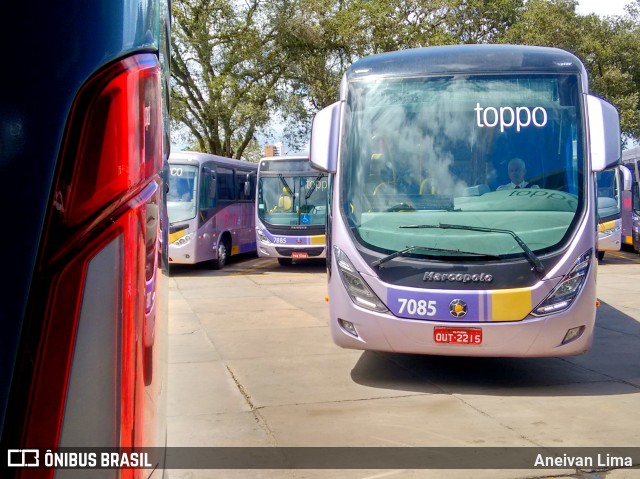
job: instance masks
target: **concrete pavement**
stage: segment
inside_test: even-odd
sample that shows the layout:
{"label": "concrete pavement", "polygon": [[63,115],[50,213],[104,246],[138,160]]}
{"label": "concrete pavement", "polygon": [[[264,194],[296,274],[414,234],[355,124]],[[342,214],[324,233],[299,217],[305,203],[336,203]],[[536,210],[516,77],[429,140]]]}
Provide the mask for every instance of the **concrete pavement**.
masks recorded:
{"label": "concrete pavement", "polygon": [[[334,345],[329,334],[324,265],[281,267],[275,261],[247,257],[218,272],[197,268],[181,268],[171,277],[168,409],[168,446],[476,446],[640,446],[640,256],[627,253],[608,253],[598,271],[598,295],[603,304],[598,312],[596,339],[591,352],[578,357],[535,359],[455,358],[400,355],[344,350]],[[489,477],[493,478],[574,477],[575,471],[565,469],[556,471],[370,470],[168,470],[169,478],[221,477],[362,478]],[[640,470],[608,471],[606,478],[640,478]]]}

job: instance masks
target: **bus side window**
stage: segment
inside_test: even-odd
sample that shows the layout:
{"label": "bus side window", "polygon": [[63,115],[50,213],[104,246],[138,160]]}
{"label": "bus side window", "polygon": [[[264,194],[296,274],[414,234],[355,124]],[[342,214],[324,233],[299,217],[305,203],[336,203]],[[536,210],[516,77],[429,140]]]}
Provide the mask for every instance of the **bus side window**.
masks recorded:
{"label": "bus side window", "polygon": [[255,178],[256,178],[254,173],[249,172],[246,175],[244,186],[245,199],[251,201],[255,200]]}
{"label": "bus side window", "polygon": [[203,168],[200,208],[202,210],[211,209],[215,207],[216,185],[216,180],[215,175],[211,169],[207,168]]}
{"label": "bus side window", "polygon": [[220,167],[217,167],[217,197],[219,201],[231,201],[235,200],[234,175],[232,169]]}

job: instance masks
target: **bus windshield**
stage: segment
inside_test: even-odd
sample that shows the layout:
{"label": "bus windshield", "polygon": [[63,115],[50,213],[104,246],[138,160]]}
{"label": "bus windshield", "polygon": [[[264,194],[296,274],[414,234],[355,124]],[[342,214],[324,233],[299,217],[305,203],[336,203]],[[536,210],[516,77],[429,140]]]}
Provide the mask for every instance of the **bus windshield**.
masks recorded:
{"label": "bus windshield", "polygon": [[597,205],[598,215],[601,221],[621,215],[620,214],[620,202],[618,178],[616,170],[608,170],[597,173],[596,177],[597,187]]}
{"label": "bus windshield", "polygon": [[325,224],[327,201],[328,182],[326,174],[315,172],[307,172],[303,173],[279,173],[272,176],[261,176],[258,185],[258,216],[261,221],[274,226],[292,226],[303,225],[308,226]]}
{"label": "bus windshield", "polygon": [[192,165],[179,165],[175,164],[171,165],[169,177],[169,185],[167,195],[167,212],[170,223],[174,223],[188,220],[195,217],[196,213],[197,187],[198,178],[197,171],[197,167]]}
{"label": "bus windshield", "polygon": [[[421,256],[421,247],[465,251],[465,259],[522,256],[523,248],[515,238],[536,254],[555,250],[568,240],[584,208],[584,162],[581,151],[582,140],[578,75],[560,74],[464,75],[357,79],[348,84],[341,176],[340,207],[355,239],[362,246],[387,254],[415,246],[412,256]],[[286,185],[276,178],[274,182],[281,189]],[[437,250],[429,250],[429,258],[437,254]]]}

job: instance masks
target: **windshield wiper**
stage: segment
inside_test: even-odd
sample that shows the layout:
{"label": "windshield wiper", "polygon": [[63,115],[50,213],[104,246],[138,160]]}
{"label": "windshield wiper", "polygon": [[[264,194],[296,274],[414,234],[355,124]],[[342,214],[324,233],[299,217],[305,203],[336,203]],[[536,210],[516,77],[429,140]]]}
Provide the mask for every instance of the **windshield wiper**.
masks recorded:
{"label": "windshield wiper", "polygon": [[280,180],[285,187],[289,195],[293,194],[293,193],[286,180],[282,174],[278,174],[278,176]]}
{"label": "windshield wiper", "polygon": [[372,262],[372,267],[378,267],[383,264],[395,258],[406,255],[406,254],[416,250],[440,252],[459,254],[469,255],[480,256],[486,257],[487,256],[499,259],[499,256],[495,255],[473,252],[464,251],[460,250],[446,249],[433,247],[419,246],[409,246],[402,250],[393,253]]}
{"label": "windshield wiper", "polygon": [[544,266],[538,258],[520,237],[514,232],[510,230],[462,225],[456,225],[439,223],[439,225],[408,225],[400,226],[400,228],[424,228],[447,229],[457,229],[462,230],[483,232],[502,233],[511,235],[524,252],[526,257],[533,266],[536,272],[541,273],[545,270]]}
{"label": "windshield wiper", "polygon": [[305,200],[308,200],[315,190],[318,182],[324,175],[324,173],[320,173],[315,179],[312,184],[312,185],[305,196]]}

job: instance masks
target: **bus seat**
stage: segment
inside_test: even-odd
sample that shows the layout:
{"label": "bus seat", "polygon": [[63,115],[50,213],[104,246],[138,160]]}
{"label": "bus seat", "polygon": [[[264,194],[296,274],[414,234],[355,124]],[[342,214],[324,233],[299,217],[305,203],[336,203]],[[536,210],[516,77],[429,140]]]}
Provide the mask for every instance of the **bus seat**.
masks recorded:
{"label": "bus seat", "polygon": [[278,203],[277,209],[280,211],[287,212],[285,211],[290,211],[292,207],[292,204],[291,197],[287,196],[280,196]]}
{"label": "bus seat", "polygon": [[374,189],[372,195],[376,195],[386,193],[388,194],[396,192],[392,182],[380,182]]}
{"label": "bus seat", "polygon": [[437,191],[435,185],[430,177],[427,177],[421,182],[419,192],[420,195],[433,195],[437,193]]}

